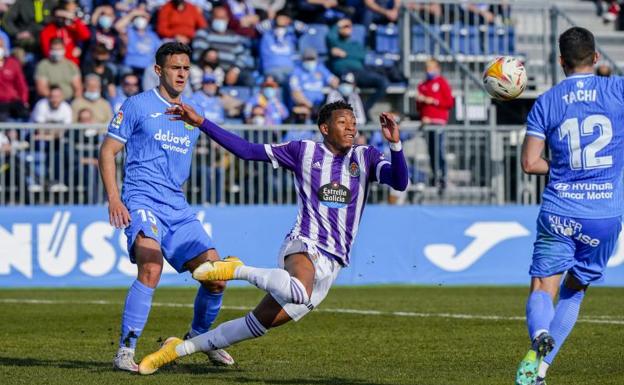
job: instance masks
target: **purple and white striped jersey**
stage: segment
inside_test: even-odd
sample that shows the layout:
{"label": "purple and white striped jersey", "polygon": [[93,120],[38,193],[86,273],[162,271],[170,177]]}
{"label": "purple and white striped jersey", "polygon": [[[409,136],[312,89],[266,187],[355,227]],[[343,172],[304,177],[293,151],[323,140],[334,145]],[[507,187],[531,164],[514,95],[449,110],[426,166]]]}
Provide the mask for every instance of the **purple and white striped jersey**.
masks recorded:
{"label": "purple and white striped jersey", "polygon": [[379,174],[383,164],[390,164],[379,151],[370,146],[353,146],[346,155],[335,155],[322,143],[305,140],[264,146],[274,168],[282,167],[293,171],[296,190],[298,195],[298,214],[296,222],[289,235],[308,239],[315,243],[317,248],[338,258],[342,265],[348,266],[351,248],[357,233],[362,213],[367,199],[369,182],[379,180]]}

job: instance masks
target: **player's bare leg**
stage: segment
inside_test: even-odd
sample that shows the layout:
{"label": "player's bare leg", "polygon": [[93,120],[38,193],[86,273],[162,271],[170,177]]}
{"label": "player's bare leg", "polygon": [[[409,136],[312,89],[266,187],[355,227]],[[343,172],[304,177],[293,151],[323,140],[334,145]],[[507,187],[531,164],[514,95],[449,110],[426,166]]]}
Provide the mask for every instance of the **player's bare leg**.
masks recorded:
{"label": "player's bare leg", "polygon": [[[196,352],[221,349],[242,341],[263,336],[269,328],[276,327],[288,322],[291,318],[274,297],[275,293],[265,296],[258,306],[244,317],[225,322],[208,332],[185,341],[173,338],[158,351],[145,357],[141,363],[139,369],[141,374],[150,374],[154,372],[160,367],[180,357],[192,354]],[[314,266],[307,254],[297,253],[285,258],[284,271],[303,284],[307,297],[311,298],[315,274]]]}
{"label": "player's bare leg", "polygon": [[[194,317],[189,331],[183,338],[188,339],[207,332],[216,318],[220,309],[222,303],[223,293],[226,285],[226,281],[207,281],[202,282],[195,299],[194,308]],[[206,262],[211,261],[218,261],[220,258],[216,249],[210,249],[184,264],[191,274],[197,267]],[[235,363],[233,358],[224,349],[217,349],[205,352],[212,364],[219,366],[230,366]]]}
{"label": "player's bare leg", "polygon": [[136,343],[144,328],[151,308],[151,303],[154,290],[158,283],[162,272],[163,264],[163,257],[158,242],[139,233],[134,244],[134,252],[138,268],[137,279],[130,288],[127,295],[122,318],[122,332],[120,340],[120,346],[113,362],[114,368],[133,372],[138,371],[138,366],[134,360]]}

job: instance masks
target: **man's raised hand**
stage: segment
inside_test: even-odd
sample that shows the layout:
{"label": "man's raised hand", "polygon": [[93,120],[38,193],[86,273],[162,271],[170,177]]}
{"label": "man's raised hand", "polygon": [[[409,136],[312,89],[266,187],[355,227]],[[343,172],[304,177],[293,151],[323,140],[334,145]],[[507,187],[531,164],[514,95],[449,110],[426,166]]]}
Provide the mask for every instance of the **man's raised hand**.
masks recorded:
{"label": "man's raised hand", "polygon": [[379,117],[383,135],[385,139],[392,143],[399,143],[400,139],[399,125],[396,123],[394,115],[388,112],[382,112]]}
{"label": "man's raised hand", "polygon": [[196,127],[200,126],[203,122],[204,118],[195,112],[193,108],[187,104],[181,103],[173,103],[173,105],[165,110],[165,114],[173,116],[169,120],[176,121],[182,121],[186,123]]}

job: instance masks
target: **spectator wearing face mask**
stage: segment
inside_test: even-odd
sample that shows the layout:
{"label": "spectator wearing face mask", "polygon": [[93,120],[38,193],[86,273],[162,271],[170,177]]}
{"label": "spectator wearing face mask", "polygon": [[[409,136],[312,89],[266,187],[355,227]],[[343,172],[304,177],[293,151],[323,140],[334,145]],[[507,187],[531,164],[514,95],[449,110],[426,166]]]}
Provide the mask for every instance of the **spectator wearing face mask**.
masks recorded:
{"label": "spectator wearing face mask", "polygon": [[265,112],[265,123],[268,125],[278,125],[283,123],[289,116],[288,110],[278,96],[278,85],[276,81],[269,76],[261,85],[261,91],[250,98],[246,104],[244,114],[246,120],[249,120],[252,116],[253,106],[259,106],[263,108]]}
{"label": "spectator wearing face mask", "polygon": [[100,45],[106,48],[109,52],[112,58],[116,60],[119,56],[121,43],[118,32],[113,27],[115,20],[115,15],[113,7],[109,5],[101,5],[95,9],[91,17],[91,24],[90,28],[91,36],[87,50],[92,50],[95,46]]}
{"label": "spectator wearing face mask", "polygon": [[348,103],[353,107],[353,111],[356,118],[357,125],[366,124],[366,117],[361,97],[357,91],[356,79],[354,73],[346,73],[341,76],[341,81],[337,89],[331,90],[327,96],[327,100],[326,103],[330,103],[342,100]]}
{"label": "spectator wearing face mask", "polygon": [[117,113],[127,98],[135,95],[139,93],[140,89],[139,83],[139,79],[136,74],[131,72],[123,75],[121,81],[121,85],[117,89],[115,98],[112,99],[111,102],[113,113]]}
{"label": "spectator wearing face mask", "polygon": [[91,35],[88,27],[77,17],[75,13],[59,6],[54,9],[52,21],[45,26],[41,32],[40,37],[41,49],[44,57],[49,57],[51,50],[51,40],[60,38],[65,49],[65,57],[79,66],[82,52],[79,46],[84,42],[88,41]]}
{"label": "spectator wearing face mask", "polygon": [[80,71],[76,64],[65,57],[65,47],[62,39],[53,39],[50,45],[50,53],[49,58],[44,59],[39,62],[35,70],[35,86],[38,97],[47,97],[50,92],[50,85],[54,84],[59,86],[63,94],[63,99],[68,100],[82,94],[82,87]]}
{"label": "spectator wearing face mask", "polygon": [[179,42],[186,44],[190,44],[196,33],[200,29],[207,28],[207,23],[202,14],[197,7],[183,0],[172,0],[163,6],[158,12],[157,25],[156,29],[159,36],[164,39],[174,39]]}
{"label": "spectator wearing face mask", "polygon": [[28,116],[28,87],[20,64],[18,60],[10,56],[3,40],[0,40],[0,91],[0,121],[5,121],[9,118],[14,119],[26,119]]}
{"label": "spectator wearing face mask", "polygon": [[123,65],[133,71],[138,77],[142,77],[146,69],[152,65],[153,59],[157,50],[161,44],[161,40],[153,30],[150,24],[151,15],[142,8],[138,8],[133,10],[118,20],[115,25],[115,28],[119,33],[124,44],[123,53]]}
{"label": "spectator wearing face mask", "polygon": [[101,90],[101,80],[99,76],[95,74],[90,74],[85,77],[84,92],[82,96],[75,99],[71,105],[73,112],[73,121],[77,123],[79,111],[86,108],[93,112],[93,118],[96,123],[109,123],[112,118],[112,112],[110,104],[102,97]]}
{"label": "spectator wearing face mask", "polygon": [[[251,51],[252,43],[250,39],[236,34],[227,28],[230,21],[226,7],[214,7],[210,27],[199,31],[193,41],[192,46],[194,53],[194,61],[199,62],[204,71],[209,71],[208,66],[212,66],[214,71],[218,66],[223,73],[223,78],[218,73],[218,84],[251,86],[255,83],[252,74],[255,64]],[[194,76],[196,84],[201,77]]]}
{"label": "spectator wearing face mask", "polygon": [[194,93],[192,98],[201,109],[203,109],[205,118],[217,124],[222,124],[225,119],[225,111],[218,90],[218,86],[216,83],[216,78],[211,74],[207,74],[203,76],[202,84],[202,88]]}
{"label": "spectator wearing face mask", "polygon": [[323,104],[326,98],[324,91],[325,87],[337,88],[339,82],[338,78],[331,73],[322,63],[318,61],[318,56],[316,50],[312,48],[306,48],[302,56],[302,63],[296,67],[289,81],[292,99],[299,114],[307,115],[306,120],[316,120],[316,116],[320,108]]}
{"label": "spectator wearing face mask", "polygon": [[432,173],[431,178],[432,185],[439,187],[441,193],[446,187],[446,179],[447,173],[445,155],[445,134],[442,127],[448,123],[449,113],[454,104],[451,87],[448,82],[441,74],[441,68],[439,63],[434,59],[430,59],[425,63],[426,75],[426,79],[417,86],[418,94],[416,98],[416,107],[419,113],[423,126],[435,126],[435,129],[430,129],[426,130],[428,137],[428,148]]}
{"label": "spectator wearing face mask", "polygon": [[260,46],[260,53],[263,75],[273,77],[278,83],[283,84],[287,82],[290,75],[294,69],[294,56],[296,52],[296,38],[293,32],[289,29],[292,19],[288,12],[281,10],[276,17],[273,29],[266,32],[262,35]]}

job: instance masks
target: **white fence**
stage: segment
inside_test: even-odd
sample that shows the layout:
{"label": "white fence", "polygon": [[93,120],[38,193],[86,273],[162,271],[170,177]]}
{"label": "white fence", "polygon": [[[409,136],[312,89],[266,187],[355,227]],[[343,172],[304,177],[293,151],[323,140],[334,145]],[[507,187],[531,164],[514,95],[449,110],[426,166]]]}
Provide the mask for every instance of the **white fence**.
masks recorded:
{"label": "white fence", "polygon": [[[524,175],[520,168],[520,150],[524,128],[520,126],[468,126],[422,127],[414,123],[405,123],[402,127],[405,151],[410,169],[411,184],[406,195],[398,195],[398,200],[408,203],[492,204],[515,203],[538,203],[544,179]],[[72,126],[0,123],[0,205],[24,205],[103,204],[106,200],[97,165],[98,150],[105,133],[105,126],[76,125]],[[249,162],[238,159],[202,135],[195,149],[190,177],[184,188],[190,203],[197,204],[293,204],[296,200],[292,178],[286,170],[273,170],[269,164]],[[287,126],[259,127],[242,125],[226,127],[249,141],[260,143],[273,143],[305,137],[320,139],[316,126]],[[387,152],[378,127],[374,126],[360,127],[359,142],[372,144]],[[442,146],[446,166],[446,189],[434,180],[432,169],[440,160],[435,155]],[[386,186],[374,186],[369,197],[371,203],[383,203],[396,198]],[[118,177],[121,184],[124,155],[118,157]]]}

